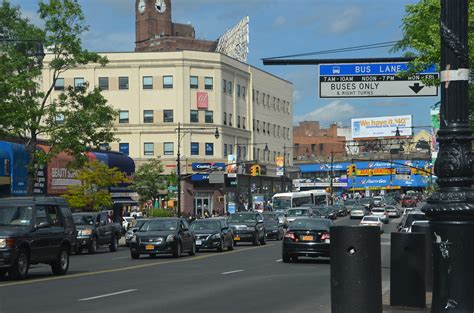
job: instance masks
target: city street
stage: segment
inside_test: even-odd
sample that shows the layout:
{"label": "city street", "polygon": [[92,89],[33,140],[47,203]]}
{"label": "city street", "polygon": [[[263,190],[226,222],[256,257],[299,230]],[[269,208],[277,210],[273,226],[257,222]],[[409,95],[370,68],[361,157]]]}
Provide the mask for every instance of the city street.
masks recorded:
{"label": "city street", "polygon": [[[303,259],[297,263],[285,264],[281,262],[281,242],[268,241],[266,246],[239,245],[233,252],[202,252],[193,257],[186,256],[179,259],[164,256],[153,259],[144,256],[138,260],[131,260],[129,250],[122,245],[117,253],[111,253],[103,247],[97,255],[88,255],[72,256],[70,271],[66,276],[52,276],[49,266],[33,266],[30,271],[30,278],[25,281],[4,281],[0,283],[0,312],[5,313],[34,312],[159,312],[210,312],[219,309],[228,312],[330,312],[330,260],[320,259]],[[395,229],[398,219],[385,226],[385,232],[382,236],[382,255],[383,289],[387,291],[389,276],[389,233]],[[344,217],[337,220],[336,225],[357,225],[359,221]]]}

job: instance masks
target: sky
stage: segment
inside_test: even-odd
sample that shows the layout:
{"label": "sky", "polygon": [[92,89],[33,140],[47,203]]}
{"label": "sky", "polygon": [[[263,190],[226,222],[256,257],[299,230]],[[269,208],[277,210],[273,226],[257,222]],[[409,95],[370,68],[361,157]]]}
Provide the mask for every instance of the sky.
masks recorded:
{"label": "sky", "polygon": [[[250,16],[250,42],[248,63],[292,82],[294,87],[293,104],[294,122],[314,120],[319,120],[324,126],[337,121],[349,127],[351,118],[399,115],[413,115],[413,126],[430,125],[430,107],[439,101],[439,97],[407,98],[320,99],[318,95],[318,69],[316,65],[292,66],[263,66],[262,58],[296,54],[399,40],[402,36],[402,19],[405,14],[405,5],[419,1],[413,0],[172,0],[173,22],[190,23],[195,27],[197,37],[214,40],[246,16]],[[90,32],[83,34],[83,46],[92,51],[102,52],[123,51],[133,51],[135,38],[135,0],[77,0],[82,6]],[[388,48],[325,55],[316,58],[361,58],[401,56],[401,53],[390,53]],[[37,14],[38,0],[10,0],[12,4],[19,5],[23,14],[28,17],[35,23],[40,23]]]}

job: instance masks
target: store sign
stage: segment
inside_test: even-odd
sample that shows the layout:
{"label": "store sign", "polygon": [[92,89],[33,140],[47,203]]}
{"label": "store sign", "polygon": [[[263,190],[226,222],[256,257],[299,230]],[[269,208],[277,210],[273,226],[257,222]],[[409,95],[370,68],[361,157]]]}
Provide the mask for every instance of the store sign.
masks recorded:
{"label": "store sign", "polygon": [[282,156],[277,156],[275,160],[276,167],[276,175],[279,176],[283,176],[285,175],[284,166],[284,157]]}
{"label": "store sign", "polygon": [[228,162],[227,169],[227,173],[237,173],[238,168],[237,165],[237,160],[236,155],[228,155]]}
{"label": "store sign", "polygon": [[208,109],[208,93],[204,92],[198,92],[196,93],[197,97],[197,108],[200,109]]}
{"label": "store sign", "polygon": [[66,187],[72,185],[80,185],[81,181],[77,179],[76,178],[76,172],[72,171],[67,168],[51,168],[51,186],[54,187]]}
{"label": "store sign", "polygon": [[45,165],[41,165],[35,164],[36,175],[33,188],[33,193],[36,194],[47,194],[47,169]]}
{"label": "store sign", "polygon": [[192,169],[195,171],[213,170],[217,170],[222,171],[225,169],[225,164],[223,163],[192,163]]}
{"label": "store sign", "polygon": [[360,118],[351,120],[352,130],[352,135],[354,139],[364,138],[385,137],[394,137],[396,134],[397,127],[400,133],[400,136],[412,136],[412,115],[405,115],[403,116],[389,116],[369,118]]}
{"label": "store sign", "polygon": [[368,169],[356,170],[356,176],[363,176],[382,175],[386,175],[395,174],[396,170],[394,169],[386,168],[376,168],[374,169]]}
{"label": "store sign", "polygon": [[191,181],[197,182],[204,181],[209,181],[209,174],[193,174],[191,177]]}

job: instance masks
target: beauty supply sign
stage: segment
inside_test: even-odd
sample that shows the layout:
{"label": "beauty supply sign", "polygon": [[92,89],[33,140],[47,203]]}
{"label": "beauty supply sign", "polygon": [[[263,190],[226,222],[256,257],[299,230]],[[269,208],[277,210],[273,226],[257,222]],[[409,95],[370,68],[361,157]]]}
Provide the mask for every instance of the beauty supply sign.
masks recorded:
{"label": "beauty supply sign", "polygon": [[398,127],[401,137],[412,136],[412,115],[404,115],[402,116],[391,116],[367,118],[359,118],[351,120],[352,133],[353,139],[368,138],[391,137],[396,137],[396,131]]}

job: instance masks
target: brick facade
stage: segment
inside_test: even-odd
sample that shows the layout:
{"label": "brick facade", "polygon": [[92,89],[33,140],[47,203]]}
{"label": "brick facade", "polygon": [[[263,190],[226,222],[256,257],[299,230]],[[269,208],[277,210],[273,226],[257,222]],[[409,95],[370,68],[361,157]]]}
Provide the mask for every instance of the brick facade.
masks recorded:
{"label": "brick facade", "polygon": [[300,122],[299,126],[295,126],[293,129],[294,138],[293,136],[294,146],[294,157],[297,159],[312,157],[329,157],[333,151],[337,156],[345,153],[345,137],[337,136],[337,125],[333,124],[327,129],[321,129],[319,121],[306,121],[304,122]]}

